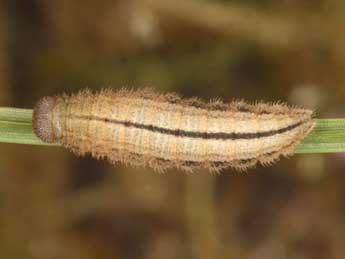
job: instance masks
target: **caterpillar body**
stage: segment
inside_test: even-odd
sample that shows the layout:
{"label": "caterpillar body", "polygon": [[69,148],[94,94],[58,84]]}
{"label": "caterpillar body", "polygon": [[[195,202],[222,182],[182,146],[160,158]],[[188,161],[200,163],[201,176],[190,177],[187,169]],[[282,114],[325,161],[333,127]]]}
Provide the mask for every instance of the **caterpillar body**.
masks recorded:
{"label": "caterpillar body", "polygon": [[224,103],[218,100],[212,101],[206,103],[195,98],[188,99],[182,98],[175,94],[159,94],[149,89],[139,90],[128,90],[124,89],[116,91],[106,89],[95,93],[85,90],[71,96],[64,95],[52,97],[44,97],[35,106],[33,116],[33,129],[36,135],[44,141],[51,143],[59,143],[79,155],[90,154],[96,158],[106,158],[113,163],[120,162],[134,166],[147,166],[159,171],[174,168],[190,171],[203,168],[212,171],[217,171],[230,167],[241,170],[254,166],[258,163],[266,165],[278,160],[280,156],[291,155],[297,144],[313,129],[315,122],[312,117],[312,111],[306,109],[290,107],[284,104],[273,104],[263,103],[249,104],[242,101],[236,101],[229,103]]}

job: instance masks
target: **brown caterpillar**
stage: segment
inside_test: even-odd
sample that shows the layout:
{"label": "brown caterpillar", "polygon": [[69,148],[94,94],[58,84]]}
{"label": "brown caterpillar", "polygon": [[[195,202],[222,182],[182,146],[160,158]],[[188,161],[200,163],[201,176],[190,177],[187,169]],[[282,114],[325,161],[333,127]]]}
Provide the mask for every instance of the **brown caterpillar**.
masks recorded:
{"label": "brown caterpillar", "polygon": [[120,162],[136,166],[147,166],[160,171],[170,168],[177,168],[189,171],[202,168],[212,171],[217,171],[230,167],[241,170],[254,166],[259,162],[265,166],[278,160],[281,155],[286,156],[292,154],[295,147],[313,128],[315,124],[310,110],[289,107],[284,104],[276,104],[258,103],[253,105],[240,101],[226,104],[220,101],[212,101],[206,103],[194,98],[190,99],[184,99],[175,94],[158,94],[149,89],[139,90],[127,90],[123,89],[118,91],[108,89],[95,93],[85,90],[71,96],[44,97],[35,106],[33,116],[33,127],[35,134],[45,142],[61,144],[79,155],[90,154],[97,158],[106,158],[113,163]]}

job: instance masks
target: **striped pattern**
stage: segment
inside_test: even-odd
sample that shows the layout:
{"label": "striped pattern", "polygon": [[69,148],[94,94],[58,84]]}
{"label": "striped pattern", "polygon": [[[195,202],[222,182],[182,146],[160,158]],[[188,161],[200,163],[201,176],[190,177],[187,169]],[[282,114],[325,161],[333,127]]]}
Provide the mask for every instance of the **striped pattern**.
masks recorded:
{"label": "striped pattern", "polygon": [[88,91],[83,91],[74,96],[48,97],[42,99],[37,105],[34,111],[34,129],[37,135],[47,142],[57,142],[69,148],[76,153],[82,155],[89,153],[96,158],[107,158],[112,162],[121,162],[135,166],[148,166],[160,171],[174,167],[189,171],[195,169],[206,168],[214,172],[229,167],[242,170],[253,166],[257,163],[270,164],[276,160],[282,155],[292,155],[294,147],[314,128],[314,122],[311,111],[297,108],[291,108],[283,104],[270,104],[260,103],[252,105],[241,102],[234,102],[227,104],[217,101],[205,103],[196,99],[183,99],[174,94],[160,95],[146,89],[139,91],[122,90],[115,92],[111,90],[106,90],[93,94]]}

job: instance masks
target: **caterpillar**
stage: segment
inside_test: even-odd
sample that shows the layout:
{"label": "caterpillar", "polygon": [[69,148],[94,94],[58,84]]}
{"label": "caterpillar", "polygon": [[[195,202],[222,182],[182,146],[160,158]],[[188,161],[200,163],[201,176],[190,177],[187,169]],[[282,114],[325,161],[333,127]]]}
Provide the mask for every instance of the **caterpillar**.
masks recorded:
{"label": "caterpillar", "polygon": [[228,103],[217,100],[207,102],[194,98],[183,98],[174,93],[163,94],[155,93],[152,89],[132,90],[123,89],[116,91],[105,89],[94,93],[88,90],[83,90],[76,94],[50,97],[45,97],[38,101],[33,111],[33,131],[42,140],[49,143],[58,143],[67,148],[78,155],[90,154],[97,159],[106,158],[112,163],[121,162],[128,165],[149,167],[159,171],[175,168],[187,171],[193,171],[199,169],[206,169],[210,171],[219,171],[230,167],[239,170],[245,170],[258,164],[268,165],[278,160],[282,156],[292,155],[295,147],[313,128],[315,124],[312,110],[292,107],[279,103],[263,103],[249,104],[243,101],[235,101]]}

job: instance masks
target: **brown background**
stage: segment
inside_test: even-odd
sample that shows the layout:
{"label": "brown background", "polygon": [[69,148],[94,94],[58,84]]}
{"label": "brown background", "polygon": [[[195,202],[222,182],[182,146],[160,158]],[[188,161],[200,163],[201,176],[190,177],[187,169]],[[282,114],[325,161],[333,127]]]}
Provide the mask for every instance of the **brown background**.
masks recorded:
{"label": "brown background", "polygon": [[[344,117],[345,95],[345,2],[341,0],[247,0],[243,1],[199,0],[114,0],[110,1],[30,0],[1,0],[0,5],[0,105],[31,108],[40,97],[64,92],[70,93],[85,87],[93,89],[150,86],[160,91],[175,91],[187,96],[198,96],[204,98],[222,97],[226,101],[241,98],[249,100],[285,101],[316,109],[318,117]],[[172,258],[241,258],[258,259],[303,258],[345,258],[345,170],[344,155],[298,155],[267,168],[259,167],[244,173],[228,171],[216,176],[201,171],[191,175],[172,170],[163,175],[147,170],[111,166],[105,162],[76,157],[62,148],[5,144],[0,143],[0,258]]]}

